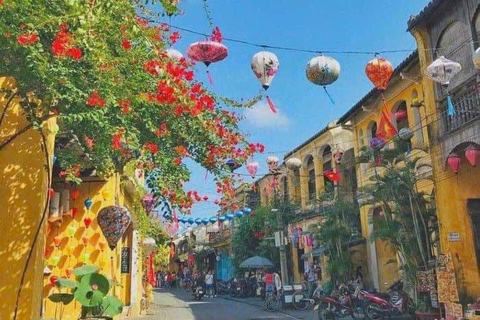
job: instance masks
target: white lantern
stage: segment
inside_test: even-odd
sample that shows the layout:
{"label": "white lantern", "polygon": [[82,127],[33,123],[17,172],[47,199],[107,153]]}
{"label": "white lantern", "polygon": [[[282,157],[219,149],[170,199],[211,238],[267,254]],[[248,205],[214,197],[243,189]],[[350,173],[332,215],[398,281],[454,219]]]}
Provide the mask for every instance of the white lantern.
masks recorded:
{"label": "white lantern", "polygon": [[270,172],[274,172],[277,168],[278,167],[279,159],[277,157],[273,156],[269,156],[266,161]]}
{"label": "white lantern", "polygon": [[317,85],[324,86],[331,84],[337,80],[340,74],[340,65],[338,61],[330,57],[326,56],[319,56],[314,58],[313,58],[307,63],[306,70],[306,76],[309,81]]}
{"label": "white lantern", "polygon": [[271,82],[278,71],[279,67],[279,61],[276,55],[270,52],[266,51],[262,51],[255,54],[252,59],[251,66],[252,70],[257,78],[260,82],[265,90],[269,88]]}
{"label": "white lantern", "polygon": [[287,168],[291,170],[296,170],[300,168],[302,163],[301,164],[301,160],[297,158],[291,158],[287,160],[286,163]]}
{"label": "white lantern", "polygon": [[433,62],[428,66],[425,73],[427,77],[431,79],[436,82],[440,83],[443,85],[448,86],[452,78],[462,70],[461,65],[457,62],[448,59],[443,56],[441,56]]}

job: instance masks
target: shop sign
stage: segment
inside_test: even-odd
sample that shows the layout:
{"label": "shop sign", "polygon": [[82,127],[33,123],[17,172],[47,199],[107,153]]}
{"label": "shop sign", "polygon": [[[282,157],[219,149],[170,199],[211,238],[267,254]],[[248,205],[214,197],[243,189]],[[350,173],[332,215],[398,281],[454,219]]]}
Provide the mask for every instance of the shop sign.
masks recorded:
{"label": "shop sign", "polygon": [[452,232],[448,233],[448,238],[449,242],[460,242],[461,240],[460,234],[457,232]]}

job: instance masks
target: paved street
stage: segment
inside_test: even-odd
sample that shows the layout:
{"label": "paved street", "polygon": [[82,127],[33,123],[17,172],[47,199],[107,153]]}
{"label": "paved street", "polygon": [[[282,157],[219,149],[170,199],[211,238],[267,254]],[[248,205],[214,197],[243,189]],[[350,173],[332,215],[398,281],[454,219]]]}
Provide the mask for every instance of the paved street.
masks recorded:
{"label": "paved street", "polygon": [[151,315],[134,318],[127,318],[134,320],[206,320],[215,319],[224,320],[235,319],[244,320],[267,319],[285,320],[298,319],[312,320],[316,318],[313,310],[303,311],[299,311],[288,309],[271,313],[262,309],[260,300],[251,298],[243,299],[232,299],[229,297],[205,298],[200,301],[194,301],[190,293],[184,290],[180,290],[168,291],[161,289],[156,291],[154,302],[150,309]]}

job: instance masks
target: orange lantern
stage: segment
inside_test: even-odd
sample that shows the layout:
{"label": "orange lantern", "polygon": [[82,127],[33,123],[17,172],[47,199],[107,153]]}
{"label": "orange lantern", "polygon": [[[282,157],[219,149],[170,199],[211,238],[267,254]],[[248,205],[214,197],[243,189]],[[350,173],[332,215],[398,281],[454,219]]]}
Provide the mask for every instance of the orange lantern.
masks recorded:
{"label": "orange lantern", "polygon": [[366,75],[378,90],[385,90],[392,75],[394,70],[390,62],[383,58],[375,58],[367,63],[365,70]]}

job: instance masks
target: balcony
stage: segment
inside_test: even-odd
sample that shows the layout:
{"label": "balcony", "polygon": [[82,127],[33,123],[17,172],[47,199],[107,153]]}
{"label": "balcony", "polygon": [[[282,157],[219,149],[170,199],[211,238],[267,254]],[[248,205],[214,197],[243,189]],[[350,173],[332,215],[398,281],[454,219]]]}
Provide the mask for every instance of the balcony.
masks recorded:
{"label": "balcony", "polygon": [[447,134],[456,130],[480,117],[480,80],[475,76],[469,80],[457,90],[451,93],[451,97],[455,108],[458,114],[452,117],[446,115],[447,105],[446,98],[442,100],[440,106],[442,113],[443,126],[444,126],[443,134]]}

